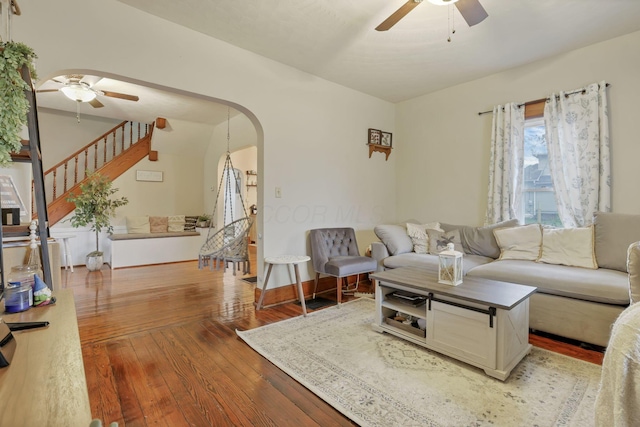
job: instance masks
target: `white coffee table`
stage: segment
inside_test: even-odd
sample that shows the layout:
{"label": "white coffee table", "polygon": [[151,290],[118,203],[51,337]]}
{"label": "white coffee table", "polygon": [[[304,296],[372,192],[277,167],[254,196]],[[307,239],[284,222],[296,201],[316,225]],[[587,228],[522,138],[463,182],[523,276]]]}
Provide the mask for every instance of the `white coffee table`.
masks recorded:
{"label": "white coffee table", "polygon": [[302,307],[304,317],[307,315],[305,300],[299,273],[298,265],[309,261],[311,257],[304,255],[282,255],[278,256],[264,258],[266,263],[268,264],[268,268],[261,294],[255,310],[260,310],[263,302],[271,272],[274,265],[293,265],[296,279],[298,297]]}
{"label": "white coffee table", "polygon": [[[486,374],[504,381],[516,365],[531,349],[528,339],[529,327],[529,298],[538,288],[511,283],[466,276],[461,285],[453,286],[438,283],[438,272],[412,267],[405,267],[376,273],[369,276],[377,280],[376,295],[376,313],[373,329],[379,332],[385,332],[483,369]],[[397,311],[426,322],[425,330],[396,322],[392,319]],[[425,297],[426,301],[423,305],[409,305],[393,295],[397,291],[403,291],[413,295]]]}

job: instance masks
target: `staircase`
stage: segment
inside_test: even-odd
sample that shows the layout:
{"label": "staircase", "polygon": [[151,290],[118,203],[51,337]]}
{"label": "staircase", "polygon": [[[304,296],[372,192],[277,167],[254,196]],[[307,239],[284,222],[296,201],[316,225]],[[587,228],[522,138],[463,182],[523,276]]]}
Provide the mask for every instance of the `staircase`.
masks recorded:
{"label": "staircase", "polygon": [[75,205],[67,201],[67,197],[71,194],[78,194],[80,190],[80,185],[86,178],[87,172],[97,172],[113,180],[132,167],[150,153],[151,141],[154,125],[129,121],[124,121],[118,125],[51,168],[44,172],[44,181],[47,204],[49,226],[53,225],[65,217],[75,209]]}

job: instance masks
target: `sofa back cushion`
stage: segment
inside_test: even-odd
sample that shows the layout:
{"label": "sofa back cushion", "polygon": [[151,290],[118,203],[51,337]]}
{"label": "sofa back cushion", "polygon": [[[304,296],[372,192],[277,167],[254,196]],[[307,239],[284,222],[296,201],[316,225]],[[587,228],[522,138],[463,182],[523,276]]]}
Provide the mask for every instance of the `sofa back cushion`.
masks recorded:
{"label": "sofa back cushion", "polygon": [[374,228],[374,232],[386,247],[390,255],[396,255],[413,251],[413,244],[404,226],[389,224],[387,225],[379,225]]}
{"label": "sofa back cushion", "polygon": [[597,263],[600,268],[607,268],[627,272],[627,250],[630,244],[640,240],[640,215],[598,212],[594,213],[595,239],[595,251]]}
{"label": "sofa back cushion", "polygon": [[498,258],[500,255],[500,249],[495,238],[493,231],[499,228],[507,228],[519,226],[518,218],[482,227],[464,227],[461,231],[461,238],[464,246],[466,246],[470,254],[480,255],[492,258]]}

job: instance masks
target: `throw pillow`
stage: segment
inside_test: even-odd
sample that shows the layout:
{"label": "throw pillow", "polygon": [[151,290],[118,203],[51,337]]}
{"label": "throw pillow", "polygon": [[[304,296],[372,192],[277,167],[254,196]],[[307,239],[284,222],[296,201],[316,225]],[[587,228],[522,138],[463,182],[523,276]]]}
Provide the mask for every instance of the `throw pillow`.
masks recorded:
{"label": "throw pillow", "polygon": [[426,232],[427,229],[432,229],[442,231],[438,222],[433,222],[431,223],[423,224],[407,223],[407,233],[411,239],[413,246],[413,252],[420,254],[427,254],[429,249],[428,242],[428,236]]}
{"label": "throw pillow", "polygon": [[374,232],[386,247],[390,255],[395,255],[412,252],[413,248],[413,245],[410,238],[407,233],[406,229],[402,226],[398,225],[379,225],[374,228]]}
{"label": "throw pillow", "polygon": [[133,234],[150,233],[150,227],[149,216],[127,216],[126,219],[127,231],[129,234]]}
{"label": "throw pillow", "polygon": [[541,255],[538,261],[550,264],[556,264],[595,269],[599,268],[595,260],[594,243],[594,231],[592,226],[588,227],[563,229],[543,229],[542,234],[542,248]]}
{"label": "throw pillow", "polygon": [[531,224],[529,225],[515,227],[494,229],[493,232],[501,252],[498,260],[505,260],[509,259],[520,260],[529,260],[536,261],[540,256],[542,240],[542,232],[539,224]]}
{"label": "throw pillow", "polygon": [[185,220],[184,231],[195,231],[198,217],[197,215],[195,216],[185,216]]}
{"label": "throw pillow", "polygon": [[462,245],[469,254],[479,255],[496,259],[500,256],[500,249],[494,235],[493,230],[500,228],[514,227],[519,225],[518,219],[513,219],[482,227],[473,227],[465,226],[460,228]]}
{"label": "throw pillow", "polygon": [[447,249],[447,243],[453,243],[455,251],[464,252],[460,238],[460,234],[459,230],[454,230],[447,232],[431,229],[427,229],[426,232],[428,236],[429,248],[429,253],[437,255],[442,251]]}
{"label": "throw pillow", "polygon": [[168,228],[168,217],[151,216],[149,217],[150,231],[152,233],[162,233],[167,232]]}
{"label": "throw pillow", "polygon": [[172,216],[168,216],[168,231],[171,232],[180,232],[184,231],[185,223],[185,216],[183,215],[176,215]]}

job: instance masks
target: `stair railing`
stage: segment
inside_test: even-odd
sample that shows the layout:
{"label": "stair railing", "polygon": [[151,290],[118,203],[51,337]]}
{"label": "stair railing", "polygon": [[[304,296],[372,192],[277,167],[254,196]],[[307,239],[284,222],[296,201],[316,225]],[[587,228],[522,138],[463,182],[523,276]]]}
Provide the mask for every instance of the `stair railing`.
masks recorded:
{"label": "stair railing", "polygon": [[117,156],[128,149],[136,143],[148,136],[153,126],[148,124],[130,121],[124,121],[118,125],[49,169],[44,174],[45,187],[48,204],[67,192],[71,188],[86,178],[87,171],[92,172],[97,170]]}

